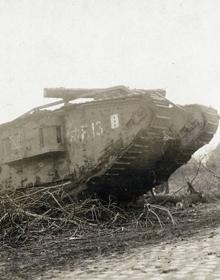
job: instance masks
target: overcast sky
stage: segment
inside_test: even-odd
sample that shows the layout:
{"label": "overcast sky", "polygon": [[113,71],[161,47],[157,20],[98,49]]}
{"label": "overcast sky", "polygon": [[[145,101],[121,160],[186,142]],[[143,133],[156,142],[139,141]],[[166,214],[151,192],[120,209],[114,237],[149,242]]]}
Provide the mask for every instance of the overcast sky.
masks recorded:
{"label": "overcast sky", "polygon": [[173,101],[181,104],[190,103],[198,103],[215,106],[220,112],[220,0],[187,0],[183,1],[173,0],[9,0],[0,0],[0,123],[10,120],[33,107],[49,101],[42,98],[44,87],[106,87],[121,84],[138,88],[166,88],[168,97]]}

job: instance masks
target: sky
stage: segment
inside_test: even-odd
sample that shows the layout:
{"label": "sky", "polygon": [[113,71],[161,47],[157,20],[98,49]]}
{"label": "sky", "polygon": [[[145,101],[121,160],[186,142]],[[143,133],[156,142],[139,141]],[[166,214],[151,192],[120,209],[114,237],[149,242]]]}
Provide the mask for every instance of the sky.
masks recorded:
{"label": "sky", "polygon": [[[214,107],[220,111],[220,0],[214,0],[114,0],[0,0],[0,123],[11,120],[34,107],[51,101],[43,97],[43,87],[69,87],[73,88],[100,87],[106,87],[123,84],[132,88],[166,88],[168,98],[179,104],[199,103]],[[220,142],[220,131],[219,131],[213,143]]]}

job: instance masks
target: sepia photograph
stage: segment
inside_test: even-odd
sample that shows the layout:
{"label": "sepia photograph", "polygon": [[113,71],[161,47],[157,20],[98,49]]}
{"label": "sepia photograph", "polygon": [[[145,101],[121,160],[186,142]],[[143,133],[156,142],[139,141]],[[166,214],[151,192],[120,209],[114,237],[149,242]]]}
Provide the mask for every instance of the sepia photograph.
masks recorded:
{"label": "sepia photograph", "polygon": [[220,280],[220,48],[220,2],[215,0],[0,0],[0,212],[0,280],[116,280],[130,279],[139,280],[170,280],[174,279],[199,280]]}

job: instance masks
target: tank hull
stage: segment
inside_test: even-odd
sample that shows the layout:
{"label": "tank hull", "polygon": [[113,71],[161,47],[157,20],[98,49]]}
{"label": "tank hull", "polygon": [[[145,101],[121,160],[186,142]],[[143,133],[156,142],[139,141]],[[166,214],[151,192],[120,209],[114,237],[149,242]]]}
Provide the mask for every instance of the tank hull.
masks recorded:
{"label": "tank hull", "polygon": [[2,189],[12,188],[16,189],[69,181],[71,192],[78,193],[84,191],[106,196],[113,195],[126,199],[142,194],[156,185],[166,181],[175,170],[188,161],[193,153],[202,146],[210,141],[218,126],[218,113],[213,109],[202,106],[194,105],[182,107],[176,106],[166,99],[163,91],[144,91],[137,90],[131,91],[114,88],[114,92],[104,96],[98,91],[98,99],[81,104],[67,104],[56,111],[39,110],[0,127],[0,140],[1,144],[0,159],[0,183]]}

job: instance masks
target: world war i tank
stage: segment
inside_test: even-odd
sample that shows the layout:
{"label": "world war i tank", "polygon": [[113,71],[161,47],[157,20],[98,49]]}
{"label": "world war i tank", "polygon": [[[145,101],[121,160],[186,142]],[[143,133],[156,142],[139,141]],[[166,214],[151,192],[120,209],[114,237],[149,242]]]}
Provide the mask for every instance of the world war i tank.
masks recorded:
{"label": "world war i tank", "polygon": [[[121,199],[130,199],[141,194],[166,181],[174,171],[189,160],[194,152],[210,141],[215,133],[218,126],[219,117],[215,109],[199,105],[193,105],[179,106],[168,100],[164,90],[157,90],[129,89],[123,85],[104,89],[78,89],[52,88],[44,90],[44,96],[48,98],[59,98],[61,100],[35,108],[11,122],[0,125],[0,185],[2,189],[36,187],[43,185],[69,184],[69,188],[72,193],[95,193],[104,197],[112,195]],[[80,98],[82,102],[75,102]]]}

